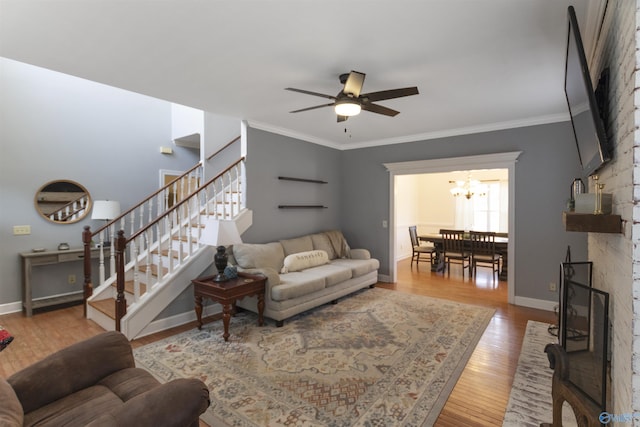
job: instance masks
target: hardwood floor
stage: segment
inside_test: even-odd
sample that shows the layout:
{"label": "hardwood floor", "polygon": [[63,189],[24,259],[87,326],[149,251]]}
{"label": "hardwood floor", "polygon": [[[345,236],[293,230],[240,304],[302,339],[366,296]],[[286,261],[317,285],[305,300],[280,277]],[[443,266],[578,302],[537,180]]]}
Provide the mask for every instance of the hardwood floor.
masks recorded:
{"label": "hardwood floor", "polygon": [[[534,320],[552,323],[556,320],[552,312],[514,306],[507,303],[507,282],[492,281],[489,269],[479,268],[477,280],[462,280],[458,266],[452,266],[451,278],[430,272],[427,264],[410,267],[410,259],[398,263],[398,279],[396,284],[380,284],[376,286],[418,295],[423,295],[495,308],[496,312],[477,346],[436,422],[435,426],[501,426],[522,343],[527,321]],[[36,314],[29,319],[18,313],[0,316],[0,324],[12,333],[15,339],[0,355],[0,374],[6,377],[51,353],[70,344],[100,333],[102,329],[93,322],[83,318],[82,306],[74,306]],[[132,346],[137,347],[195,327],[195,322],[177,328],[132,341]]]}

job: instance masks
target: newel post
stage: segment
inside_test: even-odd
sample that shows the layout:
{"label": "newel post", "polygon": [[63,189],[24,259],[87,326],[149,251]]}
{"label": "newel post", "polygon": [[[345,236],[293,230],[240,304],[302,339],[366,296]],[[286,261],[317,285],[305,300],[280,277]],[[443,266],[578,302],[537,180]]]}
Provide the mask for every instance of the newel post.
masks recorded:
{"label": "newel post", "polygon": [[117,294],[115,304],[116,326],[115,324],[116,331],[121,331],[121,320],[126,314],[127,309],[125,295],[124,297],[125,283],[125,262],[126,240],[124,236],[124,230],[119,230],[115,242],[116,253],[115,257],[116,265],[116,275],[117,273],[116,284]]}
{"label": "newel post", "polygon": [[84,251],[83,259],[84,277],[83,291],[84,313],[84,317],[87,318],[87,302],[88,298],[92,296],[93,288],[91,280],[92,273],[91,270],[91,246],[92,234],[90,230],[90,226],[84,226],[84,230],[82,234],[83,247]]}

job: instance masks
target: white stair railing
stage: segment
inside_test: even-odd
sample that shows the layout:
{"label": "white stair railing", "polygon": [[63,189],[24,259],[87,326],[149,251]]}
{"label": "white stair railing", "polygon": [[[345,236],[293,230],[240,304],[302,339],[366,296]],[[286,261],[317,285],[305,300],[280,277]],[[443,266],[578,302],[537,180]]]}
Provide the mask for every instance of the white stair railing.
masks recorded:
{"label": "white stair railing", "polygon": [[[174,185],[185,185],[182,200],[174,199],[172,205],[150,220],[145,212],[149,212],[153,206],[153,200],[166,200],[166,191],[160,190],[145,200],[143,207],[135,207],[126,212],[123,218],[91,235],[87,226],[83,235],[85,243],[85,252],[90,249],[86,239],[97,234],[102,238],[102,233],[108,232],[113,235],[117,223],[120,230],[108,255],[111,259],[110,276],[106,275],[103,261],[104,255],[101,249],[100,281],[105,284],[116,282],[116,313],[127,314],[127,303],[123,296],[127,281],[133,293],[132,305],[140,302],[144,294],[150,293],[168,281],[181,267],[204,247],[198,241],[206,218],[234,219],[245,207],[244,186],[244,158],[242,158],[214,178],[196,188],[190,188],[188,182],[201,182],[202,175],[200,165],[195,166],[191,171],[198,179],[189,176]],[[132,221],[141,224],[128,238],[123,235],[127,227]],[[116,318],[116,330],[120,330],[120,318]],[[121,275],[115,266],[124,265]],[[87,277],[85,262],[85,283]],[[143,216],[145,221],[139,222]]]}

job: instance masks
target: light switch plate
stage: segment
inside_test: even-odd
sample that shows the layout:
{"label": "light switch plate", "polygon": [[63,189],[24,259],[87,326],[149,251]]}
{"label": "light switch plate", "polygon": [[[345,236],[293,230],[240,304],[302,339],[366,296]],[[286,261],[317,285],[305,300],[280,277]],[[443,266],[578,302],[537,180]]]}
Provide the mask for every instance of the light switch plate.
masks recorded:
{"label": "light switch plate", "polygon": [[27,235],[31,234],[31,232],[30,225],[15,225],[17,226],[13,226],[13,235]]}

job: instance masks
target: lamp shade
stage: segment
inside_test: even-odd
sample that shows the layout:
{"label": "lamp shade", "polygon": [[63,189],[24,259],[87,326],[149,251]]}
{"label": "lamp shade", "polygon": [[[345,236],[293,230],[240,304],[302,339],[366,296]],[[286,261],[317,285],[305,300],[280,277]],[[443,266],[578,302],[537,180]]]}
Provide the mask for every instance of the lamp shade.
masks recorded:
{"label": "lamp shade", "polygon": [[235,222],[236,221],[228,220],[208,219],[205,223],[205,228],[202,233],[199,240],[200,243],[212,246],[226,246],[238,243],[242,243],[242,241]]}
{"label": "lamp shade", "polygon": [[120,214],[120,204],[118,201],[100,200],[96,200],[93,204],[92,214],[91,218],[99,220],[111,220],[118,217]]}

